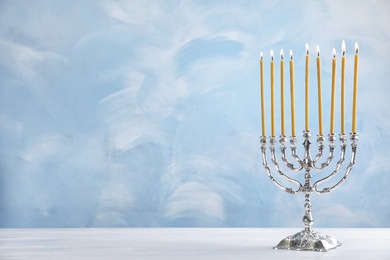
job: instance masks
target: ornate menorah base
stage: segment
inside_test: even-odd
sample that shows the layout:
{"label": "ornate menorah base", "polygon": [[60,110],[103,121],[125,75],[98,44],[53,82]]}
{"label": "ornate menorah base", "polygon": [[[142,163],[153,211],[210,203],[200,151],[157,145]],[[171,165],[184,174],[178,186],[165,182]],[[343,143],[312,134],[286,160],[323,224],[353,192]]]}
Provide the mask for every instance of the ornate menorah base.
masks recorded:
{"label": "ornate menorah base", "polygon": [[322,235],[317,232],[303,230],[299,232],[280,241],[278,245],[273,248],[276,249],[280,249],[299,250],[320,251],[325,252],[338,247],[342,244],[336,239],[330,236],[326,235]]}

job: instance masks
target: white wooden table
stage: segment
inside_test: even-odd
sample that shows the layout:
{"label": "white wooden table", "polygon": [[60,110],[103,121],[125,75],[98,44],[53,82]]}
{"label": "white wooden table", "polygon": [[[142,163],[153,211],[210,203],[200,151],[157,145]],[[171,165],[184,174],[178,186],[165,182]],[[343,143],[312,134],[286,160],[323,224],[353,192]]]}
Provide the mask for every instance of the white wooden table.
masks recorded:
{"label": "white wooden table", "polygon": [[309,252],[282,250],[276,250],[272,249],[281,239],[296,232],[301,229],[261,228],[151,228],[123,229],[0,229],[0,259],[390,259],[390,229],[315,229],[316,231],[333,236],[343,243],[342,247],[326,252]]}

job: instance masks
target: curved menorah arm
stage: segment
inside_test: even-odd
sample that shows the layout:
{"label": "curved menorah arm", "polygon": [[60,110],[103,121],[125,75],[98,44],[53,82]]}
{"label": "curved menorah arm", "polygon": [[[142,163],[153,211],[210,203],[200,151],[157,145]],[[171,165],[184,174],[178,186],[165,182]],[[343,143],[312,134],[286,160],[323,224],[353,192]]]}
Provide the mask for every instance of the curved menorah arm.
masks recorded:
{"label": "curved menorah arm", "polygon": [[[266,143],[267,145],[267,138],[263,136],[260,141],[261,143],[261,149],[262,153],[263,165],[265,168],[267,172],[268,176],[276,185],[278,187],[286,192],[291,194],[295,194],[301,192],[302,186],[302,184],[297,181],[290,178],[280,171],[280,169],[279,168],[278,173],[287,178],[290,179],[291,182],[296,183],[299,187],[296,191],[291,188],[285,187],[281,184],[273,177],[271,169],[268,164],[267,162],[267,158],[266,154],[267,150]],[[273,141],[271,136],[271,147],[273,147],[273,152],[275,149],[274,144],[272,144]],[[275,156],[274,152],[273,153],[272,157],[276,157]],[[273,158],[272,161],[274,161]],[[277,164],[276,160],[275,161]]]}
{"label": "curved menorah arm", "polygon": [[323,153],[325,145],[323,144],[325,140],[324,136],[322,135],[318,135],[317,138],[318,148],[318,152],[313,162],[315,163],[316,162],[323,156]]}
{"label": "curved menorah arm", "polygon": [[300,165],[303,165],[303,160],[297,155],[296,150],[296,144],[297,140],[296,136],[291,136],[290,139],[290,146],[292,154],[292,155]]}
{"label": "curved menorah arm", "polygon": [[302,161],[296,153],[296,137],[291,137],[290,141],[291,145],[292,156],[296,159],[299,164],[299,167],[295,167],[293,163],[289,162],[286,155],[286,147],[285,145],[287,141],[287,137],[283,136],[281,136],[279,141],[281,145],[280,148],[281,154],[282,154],[281,158],[285,165],[290,169],[296,171],[300,171],[303,169],[304,165],[303,161]]}
{"label": "curved menorah arm", "polygon": [[346,136],[344,135],[341,136],[340,139],[342,143],[342,157],[339,161],[336,167],[336,170],[333,172],[328,176],[314,183],[313,186],[314,189],[317,193],[322,194],[330,192],[339,187],[347,178],[352,169],[352,168],[355,164],[357,145],[358,138],[358,134],[356,133],[352,133],[350,138],[352,143],[351,142],[352,153],[350,162],[346,169],[345,173],[341,180],[334,185],[330,187],[324,188],[321,190],[317,190],[317,185],[335,175],[339,170],[341,166],[342,162],[340,163],[341,160],[344,160],[346,147],[345,140],[346,142]]}
{"label": "curved menorah arm", "polygon": [[313,162],[312,167],[315,171],[321,171],[328,167],[332,161],[334,156],[334,152],[336,137],[334,134],[330,134],[329,137],[329,154],[325,162],[322,163],[320,167],[317,167],[315,164],[321,156],[322,156],[324,147],[323,142],[324,140],[323,136],[318,136],[317,141],[319,144],[319,152],[316,156]]}

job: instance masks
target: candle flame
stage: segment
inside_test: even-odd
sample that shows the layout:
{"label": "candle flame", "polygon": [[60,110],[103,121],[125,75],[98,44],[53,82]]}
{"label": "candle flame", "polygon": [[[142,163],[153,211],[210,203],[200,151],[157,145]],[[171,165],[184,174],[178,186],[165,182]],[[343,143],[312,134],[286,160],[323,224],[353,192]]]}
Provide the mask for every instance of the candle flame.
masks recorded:
{"label": "candle flame", "polygon": [[333,48],[333,58],[337,57],[336,56],[336,50],[337,49]]}
{"label": "candle flame", "polygon": [[263,52],[261,50],[260,55],[260,59],[263,59]]}
{"label": "candle flame", "polygon": [[342,54],[344,57],[346,50],[345,42],[343,39],[342,44]]}
{"label": "candle flame", "polygon": [[306,45],[306,54],[309,55],[309,46],[307,42]]}
{"label": "candle flame", "polygon": [[283,60],[284,54],[283,49],[281,49],[280,54],[281,59]]}
{"label": "candle flame", "polygon": [[274,58],[274,53],[272,49],[271,48],[270,55],[272,62]]}
{"label": "candle flame", "polygon": [[290,48],[290,57],[292,61],[293,58],[293,52]]}
{"label": "candle flame", "polygon": [[358,44],[359,43],[355,42],[355,51],[357,55],[358,53]]}
{"label": "candle flame", "polygon": [[317,44],[316,49],[317,55],[320,56],[320,49],[318,45]]}

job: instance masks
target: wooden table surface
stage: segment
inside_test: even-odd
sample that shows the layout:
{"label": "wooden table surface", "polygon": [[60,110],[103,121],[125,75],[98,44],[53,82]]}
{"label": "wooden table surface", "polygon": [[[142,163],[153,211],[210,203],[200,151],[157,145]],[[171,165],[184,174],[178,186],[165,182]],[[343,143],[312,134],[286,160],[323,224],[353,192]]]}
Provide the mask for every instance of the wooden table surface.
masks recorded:
{"label": "wooden table surface", "polygon": [[319,252],[280,250],[274,250],[273,247],[282,239],[299,231],[301,229],[281,228],[120,228],[116,229],[0,229],[0,259],[386,259],[390,260],[390,229],[314,229],[316,231],[333,236],[343,243],[342,247],[327,252]]}

